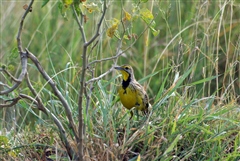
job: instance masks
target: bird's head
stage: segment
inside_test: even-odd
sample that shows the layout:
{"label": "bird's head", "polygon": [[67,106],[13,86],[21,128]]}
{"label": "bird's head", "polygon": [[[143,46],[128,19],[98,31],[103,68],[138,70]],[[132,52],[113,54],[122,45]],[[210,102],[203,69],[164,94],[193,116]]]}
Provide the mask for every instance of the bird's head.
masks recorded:
{"label": "bird's head", "polygon": [[133,68],[129,65],[121,65],[123,66],[118,66],[114,67],[115,69],[120,71],[122,75],[124,81],[126,81],[130,78],[128,77],[133,78],[134,78]]}

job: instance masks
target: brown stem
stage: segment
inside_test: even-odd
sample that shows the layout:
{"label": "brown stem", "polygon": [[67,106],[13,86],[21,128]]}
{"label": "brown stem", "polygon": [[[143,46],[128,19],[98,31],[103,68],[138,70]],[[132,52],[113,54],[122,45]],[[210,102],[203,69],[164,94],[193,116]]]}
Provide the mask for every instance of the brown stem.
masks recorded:
{"label": "brown stem", "polygon": [[[49,113],[52,118],[54,122],[58,128],[58,129],[60,133],[60,135],[59,135],[65,146],[67,150],[68,154],[71,159],[73,158],[74,152],[67,138],[65,130],[62,124],[55,115],[46,108],[43,104],[41,99],[33,87],[29,79],[28,74],[26,75],[27,79],[27,82],[28,86],[30,89],[32,93],[36,98],[36,99],[37,100],[33,99],[32,100],[37,106],[39,110],[43,111],[47,116]],[[21,97],[23,97],[22,95]]]}
{"label": "brown stem", "polygon": [[[79,19],[75,9],[74,5],[72,5],[73,12],[79,27],[79,29],[82,35],[83,41],[82,63],[82,71],[80,79],[80,86],[78,102],[78,110],[79,116],[78,118],[79,120],[78,135],[80,139],[78,143],[78,160],[82,161],[84,160],[83,155],[83,146],[84,134],[85,128],[84,130],[83,113],[83,99],[84,93],[86,86],[85,80],[86,70],[88,65],[87,62],[88,62],[87,57],[87,50],[89,45],[93,43],[100,34],[99,31],[105,15],[107,7],[106,4],[106,0],[104,2],[103,12],[97,26],[96,32],[88,42],[87,41],[84,28],[82,23]],[[83,16],[82,13],[81,16]]]}
{"label": "brown stem", "polygon": [[35,65],[38,69],[40,73],[41,73],[43,77],[49,84],[53,90],[55,95],[56,95],[61,102],[63,106],[65,109],[66,114],[69,121],[69,127],[72,131],[74,135],[77,142],[79,141],[79,136],[78,138],[77,133],[75,125],[73,119],[71,110],[67,102],[64,97],[58,89],[55,83],[50,76],[46,73],[36,57],[27,49],[26,48],[28,58],[32,59],[31,60]]}

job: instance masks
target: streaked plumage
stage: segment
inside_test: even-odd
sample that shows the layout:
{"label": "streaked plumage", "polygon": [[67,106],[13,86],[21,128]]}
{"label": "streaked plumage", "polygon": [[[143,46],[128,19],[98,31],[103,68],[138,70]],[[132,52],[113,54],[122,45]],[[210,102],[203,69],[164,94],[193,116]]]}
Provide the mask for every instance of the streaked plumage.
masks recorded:
{"label": "streaked plumage", "polygon": [[[130,110],[131,109],[134,107],[138,110],[143,111],[146,115],[148,112],[149,102],[147,93],[146,92],[142,86],[135,80],[134,73],[132,67],[128,65],[122,65],[124,66],[116,67],[114,68],[118,70],[122,73],[122,79],[123,77],[122,83],[118,90],[118,93],[120,97],[120,99],[124,107]],[[131,112],[131,118],[132,116],[132,110]]]}

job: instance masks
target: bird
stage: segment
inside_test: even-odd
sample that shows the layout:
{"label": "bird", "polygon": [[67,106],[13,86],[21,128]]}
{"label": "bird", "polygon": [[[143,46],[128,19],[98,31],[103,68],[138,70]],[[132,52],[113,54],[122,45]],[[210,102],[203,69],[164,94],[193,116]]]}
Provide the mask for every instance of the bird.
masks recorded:
{"label": "bird", "polygon": [[[148,113],[148,109],[149,105],[150,105],[148,96],[145,90],[136,80],[134,74],[133,68],[129,65],[124,65],[120,66],[115,66],[114,68],[122,73],[122,82],[119,88],[118,89],[118,94],[120,98],[120,100],[124,107],[130,110],[134,107],[135,107],[137,111],[138,110],[142,111],[146,116]],[[130,119],[131,120],[133,113],[134,112],[130,111],[131,116]]]}

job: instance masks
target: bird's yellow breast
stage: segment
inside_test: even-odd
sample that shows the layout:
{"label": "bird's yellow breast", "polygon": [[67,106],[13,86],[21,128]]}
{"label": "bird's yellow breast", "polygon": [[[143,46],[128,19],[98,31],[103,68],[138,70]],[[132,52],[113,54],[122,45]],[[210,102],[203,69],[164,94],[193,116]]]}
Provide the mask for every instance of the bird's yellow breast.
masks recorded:
{"label": "bird's yellow breast", "polygon": [[136,91],[128,87],[129,88],[123,89],[121,86],[118,91],[120,98],[121,101],[124,107],[128,108],[126,109],[130,109],[134,107],[135,107],[137,100]]}

